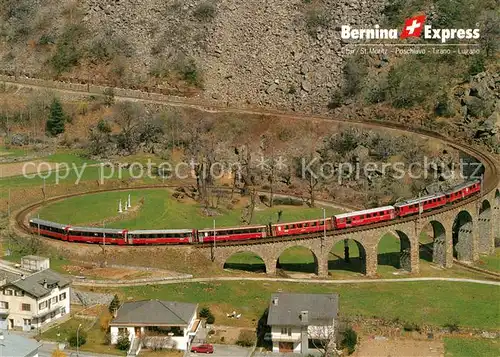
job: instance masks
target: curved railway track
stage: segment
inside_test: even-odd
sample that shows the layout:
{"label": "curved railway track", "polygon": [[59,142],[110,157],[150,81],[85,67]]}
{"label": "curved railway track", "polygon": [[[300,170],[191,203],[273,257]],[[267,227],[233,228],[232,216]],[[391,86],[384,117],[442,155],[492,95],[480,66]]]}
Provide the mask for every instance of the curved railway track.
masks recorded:
{"label": "curved railway track", "polygon": [[[469,145],[458,143],[443,135],[424,128],[416,128],[400,123],[375,120],[342,120],[320,115],[296,114],[270,110],[233,108],[225,106],[195,104],[191,101],[180,98],[174,98],[165,96],[164,100],[152,99],[137,97],[115,96],[115,99],[127,100],[190,108],[206,112],[213,113],[245,114],[270,116],[287,119],[306,120],[317,120],[364,126],[370,128],[383,128],[387,130],[397,130],[412,133],[439,140],[454,148],[471,156],[483,164],[485,172],[483,189],[481,193],[458,203],[436,210],[422,214],[423,218],[474,202],[497,188],[500,181],[500,176],[497,162],[489,155]],[[26,221],[28,214],[42,205],[47,203],[80,195],[110,191],[121,191],[135,189],[148,189],[166,187],[173,187],[168,185],[158,186],[149,185],[130,188],[116,188],[105,190],[96,190],[83,193],[69,194],[56,197],[30,205],[19,211],[15,216],[16,225],[25,232],[29,231]],[[314,239],[323,234],[319,232],[289,237],[276,237],[261,239],[255,242],[247,241],[218,243],[218,245],[242,245],[267,243],[285,240],[293,240]],[[416,216],[412,216],[362,227],[351,228],[340,231],[328,231],[334,235],[383,227],[414,220]],[[50,88],[62,92],[88,95],[90,92],[74,90],[62,89],[46,86],[5,81],[7,83],[23,87],[42,88]],[[211,244],[199,244],[200,247],[207,247]]]}

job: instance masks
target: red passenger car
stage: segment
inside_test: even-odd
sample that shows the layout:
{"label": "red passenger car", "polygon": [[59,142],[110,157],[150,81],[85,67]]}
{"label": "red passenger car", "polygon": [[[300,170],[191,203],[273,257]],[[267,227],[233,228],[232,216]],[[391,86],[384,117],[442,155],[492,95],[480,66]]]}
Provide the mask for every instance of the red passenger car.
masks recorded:
{"label": "red passenger car", "polygon": [[133,230],[127,232],[127,236],[128,244],[132,245],[155,244],[186,244],[190,243],[194,241],[196,236],[196,230],[188,229],[171,229],[169,230]]}
{"label": "red passenger car", "polygon": [[51,222],[36,218],[32,218],[29,222],[31,229],[31,233],[58,239],[65,241],[67,240],[67,230],[69,226],[62,224]]}
{"label": "red passenger car", "polygon": [[481,182],[478,180],[476,180],[471,182],[467,182],[455,187],[451,190],[450,190],[445,193],[447,201],[447,203],[453,203],[457,201],[468,197],[478,192],[480,192],[481,188]]}
{"label": "red passenger car", "polygon": [[395,210],[393,206],[386,206],[377,208],[360,211],[351,212],[337,215],[334,216],[334,223],[335,229],[340,229],[365,225],[380,222],[387,221],[395,218]]}
{"label": "red passenger car", "polygon": [[68,228],[68,241],[73,242],[73,241],[77,242],[96,243],[115,244],[122,245],[126,244],[126,238],[127,230],[121,229],[111,229],[91,227],[72,227],[74,226]]}
{"label": "red passenger car", "polygon": [[267,227],[264,225],[255,226],[237,227],[217,229],[215,231],[215,238],[213,229],[203,229],[198,231],[198,239],[201,243],[205,242],[222,241],[228,241],[243,240],[263,238],[266,237]]}
{"label": "red passenger car", "polygon": [[439,208],[447,204],[446,194],[435,194],[426,196],[416,199],[405,201],[394,205],[397,215],[400,217],[416,214],[434,209]]}
{"label": "red passenger car", "polygon": [[326,218],[325,220],[321,219],[302,221],[298,222],[294,222],[280,223],[271,225],[272,236],[282,236],[299,234],[319,232],[333,229],[332,222],[332,218]]}

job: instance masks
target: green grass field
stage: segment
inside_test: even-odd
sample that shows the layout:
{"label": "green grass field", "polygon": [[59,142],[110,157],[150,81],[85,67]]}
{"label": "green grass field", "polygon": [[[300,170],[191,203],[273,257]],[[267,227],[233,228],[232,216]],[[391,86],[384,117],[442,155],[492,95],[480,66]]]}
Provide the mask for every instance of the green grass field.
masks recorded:
{"label": "green grass field", "polygon": [[[138,205],[140,200],[145,201],[138,212],[134,213],[132,217],[124,215],[122,219],[114,221],[106,226],[113,227],[121,227],[130,229],[147,228],[154,229],[167,228],[212,228],[214,217],[203,216],[201,206],[195,202],[189,202],[181,203],[172,197],[172,191],[168,189],[152,189],[150,190],[135,190],[120,192],[111,192],[85,195],[57,202],[49,205],[40,210],[40,218],[75,225],[80,225],[114,219],[119,215],[118,211],[119,199],[124,204],[129,194],[131,195],[132,206]],[[290,221],[320,217],[324,214],[320,208],[312,209],[305,206],[276,206],[272,208],[259,207],[255,210],[253,224],[266,224],[277,220],[277,211],[283,211],[281,221]],[[221,214],[215,217],[217,227],[241,225],[242,208],[230,210],[223,208],[219,209]],[[331,215],[338,211],[330,208],[326,208],[327,215]]]}
{"label": "green grass field", "polygon": [[[340,312],[345,316],[381,317],[388,320],[399,319],[406,322],[442,326],[449,323],[456,323],[460,326],[489,329],[497,329],[500,316],[497,301],[500,291],[500,287],[467,283],[445,282],[411,282],[335,285],[302,284],[248,281],[233,282],[191,283],[134,287],[106,290],[119,293],[124,301],[131,299],[159,299],[188,302],[201,302],[211,307],[215,314],[217,323],[244,326],[254,325],[268,305],[271,294],[277,291],[292,292],[322,293],[333,292],[340,294]],[[234,310],[243,315],[240,320],[228,319],[225,314]]]}
{"label": "green grass field", "polygon": [[80,347],[80,351],[93,352],[103,354],[109,354],[125,356],[125,352],[120,351],[114,347],[106,344],[105,336],[105,332],[101,330],[99,320],[94,325],[94,320],[72,318],[66,322],[43,333],[41,337],[45,340],[49,340],[59,342],[67,341],[68,337],[78,329],[79,324],[83,324],[80,331],[85,331],[87,335],[86,343]]}
{"label": "green grass field", "polygon": [[475,262],[475,265],[480,268],[492,271],[500,272],[500,247],[497,247],[494,254],[486,256],[487,255],[481,255],[479,261]]}
{"label": "green grass field", "polygon": [[491,340],[474,338],[448,337],[444,339],[445,351],[445,357],[496,357],[500,356],[500,339]]}

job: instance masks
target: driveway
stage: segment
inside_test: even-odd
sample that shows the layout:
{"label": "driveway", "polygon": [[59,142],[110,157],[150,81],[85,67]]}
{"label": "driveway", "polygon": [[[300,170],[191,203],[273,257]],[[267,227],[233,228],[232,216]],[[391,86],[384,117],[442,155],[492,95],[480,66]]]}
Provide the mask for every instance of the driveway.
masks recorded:
{"label": "driveway", "polygon": [[208,356],[215,357],[250,357],[251,349],[237,346],[229,345],[214,345],[214,353],[209,355],[193,353],[192,352],[187,355],[190,357]]}

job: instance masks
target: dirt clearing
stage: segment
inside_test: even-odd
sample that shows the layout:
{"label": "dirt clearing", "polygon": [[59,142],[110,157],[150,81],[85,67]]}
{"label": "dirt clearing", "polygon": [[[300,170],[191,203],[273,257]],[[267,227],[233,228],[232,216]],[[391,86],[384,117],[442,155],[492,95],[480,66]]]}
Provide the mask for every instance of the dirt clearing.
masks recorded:
{"label": "dirt clearing", "polygon": [[367,338],[362,339],[355,353],[350,356],[355,357],[440,357],[444,356],[444,345],[442,341],[426,340],[389,339],[384,339]]}
{"label": "dirt clearing", "polygon": [[56,167],[56,163],[51,163],[40,160],[34,160],[36,161],[31,161],[11,163],[1,164],[0,167],[0,178],[15,176],[26,174],[31,174],[39,172],[44,172],[52,170]]}

